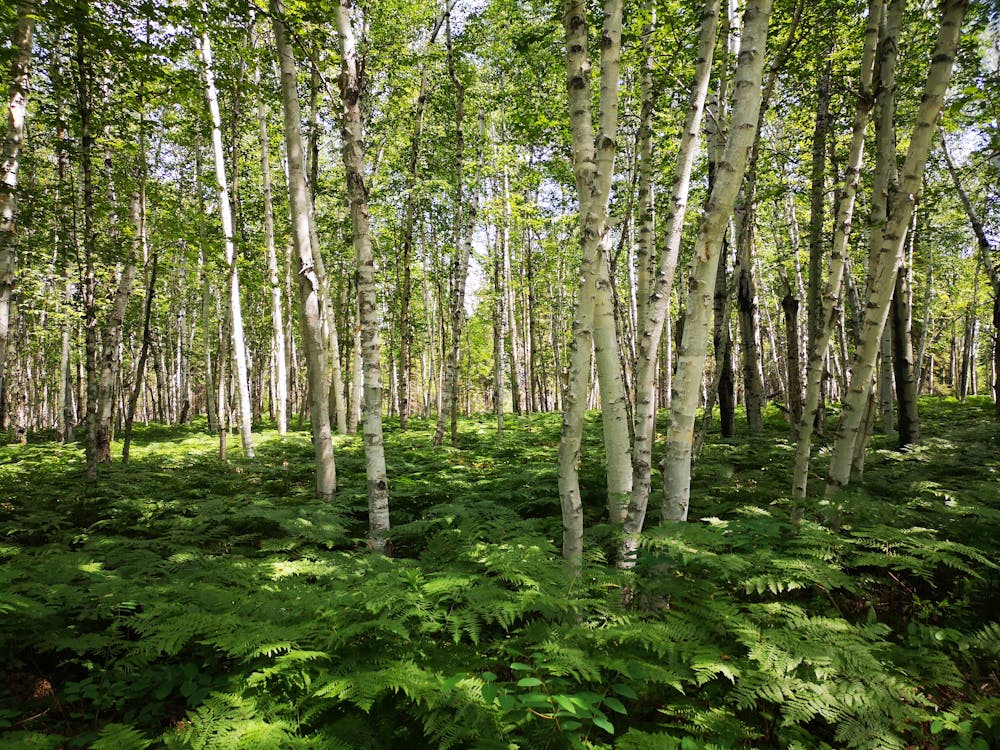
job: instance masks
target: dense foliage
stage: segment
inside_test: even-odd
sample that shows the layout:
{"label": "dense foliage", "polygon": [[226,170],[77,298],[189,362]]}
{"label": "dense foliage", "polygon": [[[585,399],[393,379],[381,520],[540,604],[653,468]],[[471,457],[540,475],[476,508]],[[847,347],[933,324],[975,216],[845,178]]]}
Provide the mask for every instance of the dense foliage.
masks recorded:
{"label": "dense foliage", "polygon": [[[863,482],[833,505],[813,500],[797,525],[787,495],[790,450],[776,411],[763,437],[709,443],[695,470],[693,511],[701,521],[650,531],[634,573],[615,572],[600,555],[612,549],[611,528],[592,525],[591,559],[570,579],[559,558],[555,463],[558,416],[511,419],[500,441],[490,421],[464,420],[459,448],[429,448],[431,423],[415,421],[405,433],[390,428],[386,438],[394,504],[393,555],[367,555],[361,439],[338,438],[339,490],[335,505],[313,500],[308,433],[261,433],[257,459],[218,462],[213,440],[194,428],[149,427],[140,434],[130,467],[113,465],[99,485],[84,483],[78,446],[36,441],[0,453],[0,655],[0,745],[6,748],[393,748],[400,747],[563,748],[988,748],[1000,744],[1000,587],[997,423],[990,420],[992,402],[923,399],[926,442],[908,453],[893,452],[879,435]],[[604,481],[585,459],[583,480],[592,522],[598,522]],[[590,416],[584,456],[601,453],[599,420]]]}

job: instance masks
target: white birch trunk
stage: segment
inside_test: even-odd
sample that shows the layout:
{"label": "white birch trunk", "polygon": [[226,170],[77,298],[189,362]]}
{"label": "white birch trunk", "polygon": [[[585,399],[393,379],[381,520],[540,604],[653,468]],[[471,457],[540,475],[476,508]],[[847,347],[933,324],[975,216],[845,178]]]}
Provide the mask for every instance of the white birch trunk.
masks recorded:
{"label": "white birch trunk", "polygon": [[212,125],[212,143],[219,200],[219,207],[225,246],[225,260],[228,271],[228,291],[231,320],[231,337],[240,410],[240,432],[245,455],[250,458],[254,456],[247,356],[242,311],[239,276],[236,261],[232,212],[226,176],[221,133],[221,123],[218,100],[214,80],[211,46],[208,35],[205,31],[201,36],[200,49],[205,68],[205,93]]}
{"label": "white birch trunk", "polygon": [[364,179],[364,154],[361,103],[363,81],[351,13],[350,0],[339,0],[336,9],[337,26],[341,44],[342,152],[346,173],[356,258],[358,302],[361,333],[361,347],[364,364],[364,439],[369,510],[369,544],[375,552],[385,553],[388,547],[389,515],[389,498],[382,431],[382,396],[379,331],[381,320],[376,298],[375,273],[370,231],[367,190]]}
{"label": "white birch trunk", "polygon": [[867,25],[861,63],[860,90],[856,107],[848,159],[844,177],[845,186],[838,210],[827,282],[820,304],[822,308],[814,334],[808,342],[809,356],[805,397],[802,416],[798,426],[798,435],[793,476],[793,495],[802,498],[806,493],[814,422],[820,399],[825,358],[835,326],[842,317],[841,298],[848,241],[850,234],[863,157],[865,134],[872,107],[872,90],[875,54],[879,35],[879,19],[882,13],[883,0],[870,0]]}
{"label": "white birch trunk", "polygon": [[559,447],[558,479],[563,522],[563,556],[571,566],[578,566],[582,560],[583,542],[583,516],[578,470],[584,412],[589,394],[594,315],[599,266],[606,261],[607,208],[616,147],[622,6],[621,0],[606,0],[602,36],[599,132],[595,137],[590,104],[590,68],[586,6],[581,0],[563,0],[569,106],[574,169],[580,206],[582,253],[580,268],[580,288],[574,317],[567,385],[565,389],[562,433]]}
{"label": "white birch trunk", "polygon": [[336,467],[331,433],[326,365],[326,341],[321,318],[322,285],[317,272],[309,223],[309,199],[305,177],[305,162],[301,132],[301,114],[296,85],[297,71],[287,30],[280,19],[284,11],[282,0],[271,0],[275,41],[279,59],[288,173],[288,183],[293,245],[298,258],[303,345],[306,353],[311,428],[316,462],[316,495],[324,499],[332,499],[336,488]]}
{"label": "white birch trunk", "polygon": [[6,379],[7,346],[10,316],[10,303],[15,273],[15,259],[14,248],[17,229],[17,190],[21,148],[24,140],[31,58],[33,49],[34,2],[21,2],[18,6],[17,22],[12,39],[13,54],[9,94],[7,102],[7,121],[0,168],[0,384]]}
{"label": "white birch trunk", "polygon": [[[276,425],[280,436],[287,433],[287,413],[288,397],[285,344],[282,297],[275,242],[274,218],[270,161],[270,144],[267,119],[268,108],[262,95],[258,107],[258,118],[260,141],[260,155],[264,211],[264,224],[265,246],[271,301],[272,334],[274,346],[273,351],[273,383]],[[260,84],[260,70],[258,66],[255,73],[256,83]]]}
{"label": "white birch trunk", "polygon": [[664,462],[664,492],[662,515],[663,521],[683,521],[687,519],[690,494],[691,459],[699,385],[704,372],[711,321],[714,285],[722,242],[746,167],[748,156],[756,134],[761,101],[765,51],[771,0],[750,0],[744,16],[739,60],[734,77],[734,93],[731,125],[717,179],[699,226],[691,272],[683,337],[680,345]]}
{"label": "white birch trunk", "polygon": [[601,402],[601,409],[606,460],[607,505],[610,522],[615,525],[623,524],[632,492],[633,474],[632,470],[628,407],[623,380],[622,366],[612,298],[612,289],[606,253],[598,265],[594,318],[594,349]]}
{"label": "white birch trunk", "polygon": [[466,205],[464,184],[464,113],[465,87],[460,81],[456,73],[449,12],[445,17],[446,36],[449,76],[455,91],[456,110],[455,121],[456,140],[455,163],[456,183],[453,236],[453,256],[449,282],[449,336],[442,390],[441,407],[432,444],[440,445],[449,426],[452,446],[457,444],[457,421],[461,339],[465,316],[465,300],[469,262],[472,250],[471,236],[475,213],[474,204]]}
{"label": "white birch trunk", "polygon": [[112,411],[121,358],[122,326],[137,272],[137,260],[141,221],[139,205],[139,195],[133,193],[130,206],[131,218],[136,228],[136,232],[129,255],[121,274],[118,287],[108,317],[103,344],[103,359],[100,372],[98,414],[97,459],[99,463],[110,463],[111,459],[110,449],[112,429]]}
{"label": "white birch trunk", "polygon": [[[626,565],[631,563],[644,522],[651,482],[652,458],[657,400],[655,390],[656,365],[665,323],[669,313],[669,304],[677,265],[694,161],[698,150],[698,138],[708,90],[719,18],[720,0],[708,0],[703,12],[695,72],[684,128],[681,134],[672,189],[665,244],[661,254],[658,270],[648,301],[642,305],[647,313],[638,321],[641,329],[636,366],[632,496],[624,525],[619,564]],[[666,378],[671,379],[670,348],[672,344],[668,334]],[[672,392],[672,383],[664,383],[668,393]]]}
{"label": "white birch trunk", "polygon": [[897,270],[902,256],[907,231],[914,206],[922,185],[923,173],[934,132],[934,124],[940,112],[950,78],[968,0],[950,0],[942,4],[941,24],[924,91],[911,137],[898,189],[891,195],[888,223],[884,227],[871,278],[872,282],[863,324],[863,335],[853,362],[851,383],[845,398],[836,436],[827,482],[827,495],[834,494],[849,482],[853,447],[862,419],[869,386],[871,382],[881,333],[885,325]]}

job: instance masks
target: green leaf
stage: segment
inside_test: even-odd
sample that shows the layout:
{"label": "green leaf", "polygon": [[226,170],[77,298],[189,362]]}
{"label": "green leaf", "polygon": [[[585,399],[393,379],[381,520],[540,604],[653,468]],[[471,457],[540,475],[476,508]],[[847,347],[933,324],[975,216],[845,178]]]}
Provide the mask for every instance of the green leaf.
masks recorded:
{"label": "green leaf", "polygon": [[603,705],[620,714],[627,715],[626,707],[618,699],[608,696],[603,699]]}
{"label": "green leaf", "polygon": [[614,683],[612,687],[613,692],[628,699],[637,700],[638,696],[634,690],[627,684],[623,683]]}
{"label": "green leaf", "polygon": [[613,735],[615,731],[614,727],[606,717],[600,716],[596,716],[592,719],[594,724],[608,733]]}
{"label": "green leaf", "polygon": [[517,671],[532,671],[534,668],[530,665],[520,662],[513,662],[511,665],[511,669]]}
{"label": "green leaf", "polygon": [[528,693],[518,697],[520,701],[525,707],[547,709],[551,708],[551,703],[547,695],[543,693]]}
{"label": "green leaf", "polygon": [[493,683],[485,683],[480,690],[485,701],[488,705],[492,705],[497,696],[498,690],[497,685]]}
{"label": "green leaf", "polygon": [[518,687],[534,687],[542,685],[542,680],[536,677],[526,677],[522,678],[516,683]]}
{"label": "green leaf", "polygon": [[556,701],[556,703],[571,715],[577,715],[579,714],[577,705],[566,695],[558,694],[551,697]]}

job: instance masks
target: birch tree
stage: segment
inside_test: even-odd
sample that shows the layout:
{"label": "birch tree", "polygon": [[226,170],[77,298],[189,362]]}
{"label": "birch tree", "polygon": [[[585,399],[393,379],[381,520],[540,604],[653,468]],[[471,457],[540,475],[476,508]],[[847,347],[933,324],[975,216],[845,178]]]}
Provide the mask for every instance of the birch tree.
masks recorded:
{"label": "birch tree", "polygon": [[841,315],[841,292],[844,280],[846,253],[852,225],[854,208],[860,179],[866,131],[873,105],[874,62],[879,38],[879,24],[885,0],[869,0],[867,20],[860,69],[860,86],[856,104],[847,164],[843,179],[844,185],[838,209],[826,283],[821,299],[817,304],[821,306],[814,332],[810,333],[808,346],[809,356],[806,379],[806,390],[801,419],[799,423],[793,477],[793,494],[798,497],[805,497],[814,423],[820,400],[825,356],[835,327]]}
{"label": "birch tree", "polygon": [[[140,219],[139,193],[132,194],[130,202],[130,213],[135,230],[128,255],[121,273],[105,329],[99,388],[97,451],[97,460],[101,463],[109,463],[111,459],[112,408],[114,404],[121,355],[122,333],[123,322],[137,272],[137,260],[139,245]],[[145,154],[141,153],[141,158],[145,159]]]}
{"label": "birch tree", "polygon": [[890,195],[888,219],[873,257],[874,262],[863,324],[863,334],[852,364],[851,382],[843,404],[828,475],[826,491],[829,497],[849,482],[854,445],[862,419],[882,333],[886,320],[911,216],[922,185],[923,173],[934,132],[935,123],[943,104],[961,34],[961,27],[969,0],[946,0],[941,5],[941,19],[934,51],[902,170],[899,186]]}
{"label": "birch tree", "polygon": [[321,316],[322,286],[315,261],[309,223],[310,204],[305,177],[305,162],[301,132],[301,112],[296,88],[297,72],[293,52],[283,18],[284,8],[282,0],[270,0],[273,30],[280,68],[286,154],[288,166],[288,187],[293,245],[297,259],[303,347],[305,351],[309,393],[310,419],[316,465],[316,495],[324,499],[332,499],[336,488],[336,470],[331,431],[326,365],[326,337]]}
{"label": "birch tree", "polygon": [[254,457],[248,364],[236,254],[232,210],[227,182],[221,131],[221,122],[217,92],[215,86],[211,45],[207,30],[201,34],[199,43],[201,56],[204,64],[205,92],[212,128],[212,145],[218,194],[218,200],[224,241],[229,313],[231,321],[231,343],[239,402],[240,432],[244,453],[249,457]]}
{"label": "birch tree", "polygon": [[[0,168],[0,386],[7,380],[7,347],[9,328],[11,295],[14,284],[15,268],[15,245],[17,229],[17,192],[21,150],[24,138],[30,75],[30,67],[33,48],[34,2],[20,2],[17,11],[17,21],[11,42],[14,52],[11,69],[10,87],[7,102],[7,121]],[[1,386],[0,395],[5,391]]]}
{"label": "birch tree", "polygon": [[650,493],[656,405],[655,382],[656,366],[677,265],[694,161],[698,151],[698,138],[710,81],[720,9],[720,0],[708,0],[702,12],[695,70],[685,122],[681,132],[669,206],[665,243],[648,301],[644,305],[646,313],[640,323],[641,335],[638,342],[635,383],[635,413],[633,457],[633,489],[624,526],[620,562],[628,565],[634,554],[643,525]]}
{"label": "birch tree", "polygon": [[338,0],[336,7],[336,20],[341,49],[341,67],[340,86],[342,106],[341,120],[342,154],[346,173],[356,264],[357,294],[360,325],[360,345],[363,362],[363,396],[364,442],[369,510],[369,543],[374,552],[385,553],[388,547],[389,513],[389,497],[382,430],[382,395],[379,330],[381,322],[376,294],[375,267],[372,248],[367,188],[365,182],[362,107],[363,74],[353,20],[351,0]]}
{"label": "birch tree", "polygon": [[[257,111],[260,143],[260,160],[264,210],[264,236],[271,304],[272,335],[274,363],[274,383],[277,431],[283,436],[287,430],[287,415],[288,395],[282,297],[275,242],[274,216],[270,162],[270,142],[268,124],[268,108],[264,97],[261,93]],[[255,69],[255,83],[260,84],[260,66]]]}
{"label": "birch tree", "polygon": [[691,266],[687,306],[669,417],[666,452],[664,459],[664,494],[661,514],[663,521],[686,521],[689,508],[692,447],[699,388],[706,361],[715,279],[723,239],[746,167],[749,153],[755,139],[761,102],[766,42],[771,9],[771,0],[750,0],[745,11],[738,62],[734,77],[734,90],[731,125],[720,170],[700,222]]}
{"label": "birch tree", "polygon": [[567,383],[563,398],[563,420],[558,459],[558,479],[563,525],[563,556],[572,567],[581,563],[583,547],[583,515],[578,470],[583,420],[590,384],[591,357],[594,338],[594,316],[598,291],[599,266],[607,263],[608,205],[616,147],[622,10],[622,0],[605,0],[601,43],[599,113],[596,137],[591,111],[589,38],[586,4],[580,0],[563,0],[563,23],[565,34],[568,96],[574,172],[580,208],[581,241],[580,284],[574,316]]}
{"label": "birch tree", "polygon": [[[985,231],[983,223],[975,209],[964,187],[949,150],[945,131],[942,126],[940,133],[942,151],[948,171],[967,216],[970,225],[976,238],[981,263],[986,271],[994,296],[993,323],[998,340],[994,344],[994,390],[996,417],[1000,420],[1000,273],[994,260],[995,249]],[[927,325],[925,323],[923,341],[928,339]]]}
{"label": "birch tree", "polygon": [[458,387],[461,336],[465,319],[465,301],[469,264],[472,248],[471,236],[475,213],[471,205],[466,202],[464,184],[464,141],[465,87],[456,73],[455,58],[451,29],[450,10],[445,13],[447,60],[449,76],[455,92],[455,160],[454,164],[456,181],[453,235],[453,255],[449,278],[449,322],[448,329],[449,337],[442,388],[441,406],[433,439],[434,445],[440,445],[449,424],[452,446],[457,442]]}

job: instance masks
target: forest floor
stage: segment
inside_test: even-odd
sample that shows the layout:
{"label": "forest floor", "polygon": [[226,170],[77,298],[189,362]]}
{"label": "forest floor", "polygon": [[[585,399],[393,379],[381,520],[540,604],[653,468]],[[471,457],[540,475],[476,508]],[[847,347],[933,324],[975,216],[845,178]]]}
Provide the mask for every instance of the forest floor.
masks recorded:
{"label": "forest floor", "polygon": [[432,423],[416,420],[405,434],[388,424],[386,443],[394,530],[389,558],[367,553],[364,466],[360,438],[337,438],[338,498],[326,505],[312,498],[312,450],[308,433],[258,432],[256,458],[218,462],[215,441],[195,427],[140,429],[130,465],[112,464],[94,487],[83,482],[80,446],[41,441],[0,447],[0,743],[1,748],[604,748],[925,748],[986,750],[1000,746],[1000,428],[992,419],[992,400],[923,399],[920,403],[924,440],[914,451],[894,452],[889,437],[876,435],[863,480],[830,505],[821,499],[826,456],[820,441],[803,521],[794,525],[788,489],[794,450],[779,412],[769,413],[766,434],[726,440],[711,436],[695,469],[690,524],[649,529],[636,571],[623,574],[607,564],[615,533],[603,522],[600,418],[589,415],[580,477],[588,516],[587,563],[570,578],[558,558],[560,524],[555,472],[560,415],[510,418],[500,440],[492,418],[461,419],[459,447],[431,448]]}

